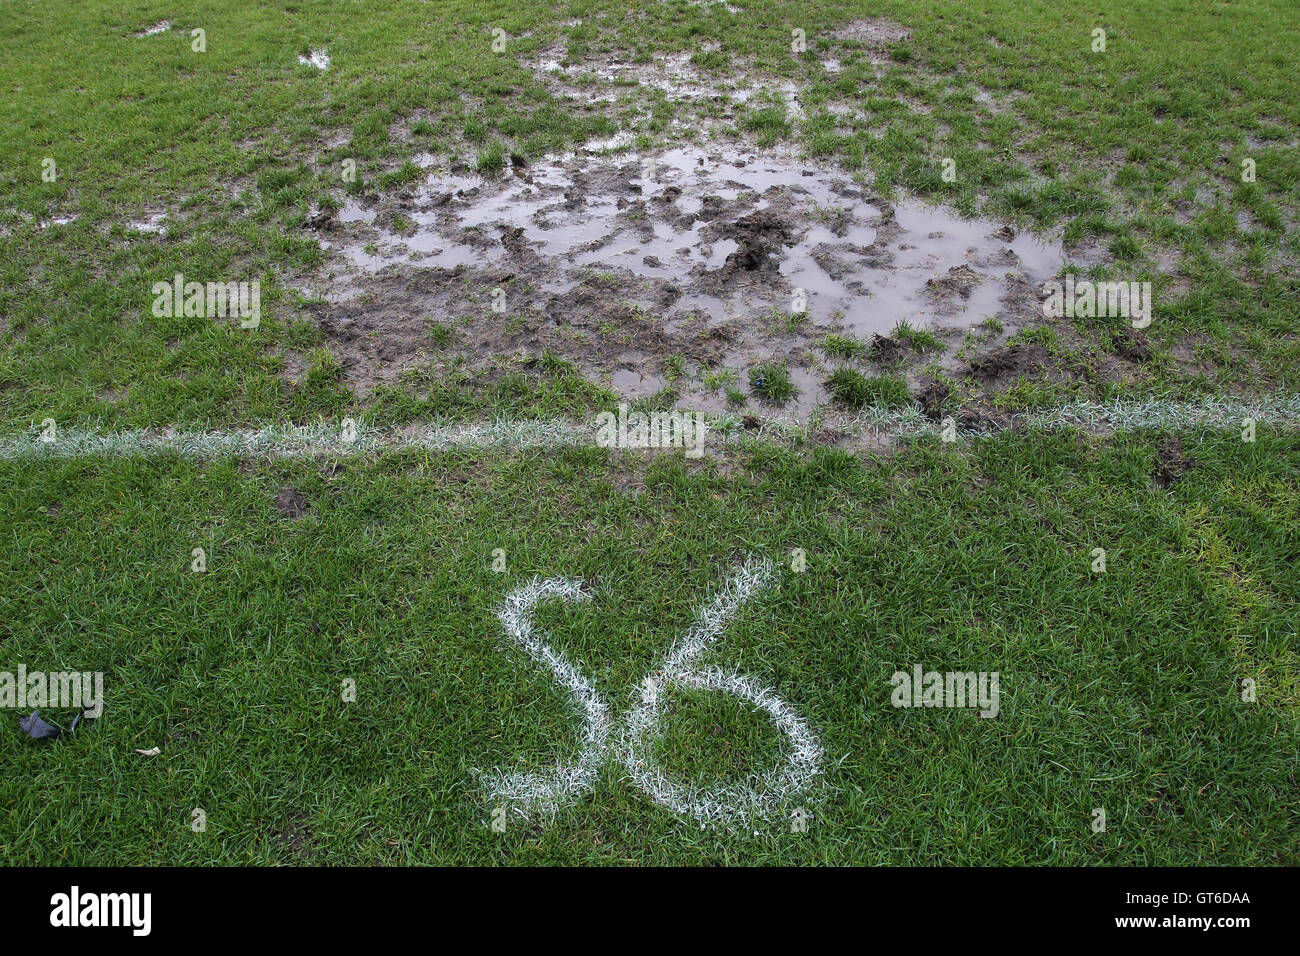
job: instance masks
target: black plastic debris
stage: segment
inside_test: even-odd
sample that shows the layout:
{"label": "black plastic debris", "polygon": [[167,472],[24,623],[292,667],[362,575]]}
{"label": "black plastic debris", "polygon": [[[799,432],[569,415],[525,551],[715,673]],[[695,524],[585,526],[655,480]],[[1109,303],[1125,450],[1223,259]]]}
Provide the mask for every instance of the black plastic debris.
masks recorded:
{"label": "black plastic debris", "polygon": [[31,737],[38,740],[47,739],[55,739],[66,734],[71,734],[76,728],[82,718],[83,714],[79,713],[75,716],[66,730],[49,723],[40,717],[40,710],[34,710],[29,716],[20,718],[19,723],[20,728]]}

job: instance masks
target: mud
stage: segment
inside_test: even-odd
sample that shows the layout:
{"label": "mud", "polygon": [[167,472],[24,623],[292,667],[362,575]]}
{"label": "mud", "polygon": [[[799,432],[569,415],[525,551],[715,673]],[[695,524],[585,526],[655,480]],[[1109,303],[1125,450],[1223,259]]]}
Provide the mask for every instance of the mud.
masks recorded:
{"label": "mud", "polygon": [[941,382],[932,382],[922,389],[917,397],[926,417],[932,421],[939,422],[943,416],[943,408],[951,393],[950,387]]}
{"label": "mud", "polygon": [[875,334],[872,339],[870,349],[872,360],[883,367],[893,367],[903,361],[906,355],[906,346],[898,340],[885,335]]}
{"label": "mud", "polygon": [[1037,346],[1014,345],[1004,348],[992,350],[973,359],[967,363],[967,370],[976,380],[985,383],[1013,380],[1023,375],[1032,375],[1042,370],[1046,363],[1047,357],[1045,350]]}
{"label": "mud", "polygon": [[1113,335],[1112,340],[1112,345],[1116,353],[1127,361],[1140,364],[1152,361],[1152,352],[1150,342],[1142,331],[1129,328],[1125,328]]}
{"label": "mud", "polygon": [[[771,95],[784,104],[789,118],[800,119],[804,113],[797,84],[793,81],[760,76],[745,63],[737,61],[725,78],[699,68],[691,61],[695,53],[660,54],[649,60],[622,57],[615,52],[599,62],[567,63],[563,50],[552,50],[530,65],[557,97],[590,107],[637,100],[650,93],[662,96],[672,102],[704,105],[726,117],[734,118],[736,111]],[[587,144],[584,149],[591,152],[621,148],[633,142],[633,135],[625,132],[611,139]],[[678,116],[671,124],[676,131],[690,130],[703,119],[697,116],[688,121]]]}
{"label": "mud", "polygon": [[297,518],[304,514],[308,507],[307,503],[303,495],[296,489],[290,487],[282,490],[274,500],[273,506],[280,514],[290,518]]}
{"label": "mud", "polygon": [[1009,427],[1011,420],[1009,415],[996,409],[966,406],[960,409],[955,418],[955,424],[963,430],[975,432],[990,432],[1003,430]]}
{"label": "mud", "polygon": [[1167,489],[1180,480],[1183,474],[1195,467],[1197,463],[1195,458],[1185,455],[1179,438],[1173,437],[1162,442],[1157,448],[1157,455],[1152,477],[1155,486],[1162,489]]}
{"label": "mud", "polygon": [[424,183],[396,194],[350,200],[337,212],[315,213],[308,223],[333,256],[334,268],[305,290],[322,300],[311,307],[355,391],[363,394],[415,365],[457,365],[472,376],[492,376],[551,352],[575,364],[584,376],[630,399],[659,395],[660,401],[703,410],[748,410],[728,402],[723,388],[744,389],[749,368],[763,361],[785,362],[800,393],[785,410],[801,418],[827,397],[821,383],[830,370],[821,345],[828,332],[857,337],[871,346],[868,357],[883,367],[916,357],[888,334],[901,323],[933,331],[954,348],[966,330],[995,315],[1009,332],[1037,317],[1041,286],[1062,265],[1062,248],[989,221],[965,220],[917,202],[892,203],[846,175],[776,153],[690,147],[639,156],[601,157],[572,154],[529,163],[520,157],[496,175],[480,175],[463,167],[430,168]]}

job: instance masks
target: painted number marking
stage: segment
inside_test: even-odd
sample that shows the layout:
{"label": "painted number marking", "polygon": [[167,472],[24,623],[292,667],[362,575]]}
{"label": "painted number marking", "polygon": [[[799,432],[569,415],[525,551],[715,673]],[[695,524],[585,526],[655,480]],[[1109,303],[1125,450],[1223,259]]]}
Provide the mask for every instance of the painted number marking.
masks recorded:
{"label": "painted number marking", "polygon": [[[781,814],[785,801],[808,786],[820,770],[821,748],[805,722],[773,691],[736,672],[697,665],[697,658],[719,638],[740,607],[753,595],[771,585],[776,574],[772,562],[752,559],[737,569],[711,602],[700,610],[691,629],[673,644],[663,662],[639,683],[640,701],[627,713],[615,735],[609,709],[590,680],[549,643],[545,634],[534,627],[533,612],[539,602],[551,599],[579,602],[590,600],[590,593],[578,582],[563,578],[536,580],[511,592],[497,614],[506,635],[535,661],[547,668],[569,695],[584,723],[581,748],[576,759],[537,773],[494,773],[488,779],[490,797],[511,803],[523,812],[548,811],[591,791],[600,768],[611,753],[617,757],[631,781],[658,805],[701,822],[741,820],[753,814],[766,817]],[[656,763],[648,744],[661,733],[661,701],[672,687],[730,694],[766,712],[789,745],[783,761],[760,778],[755,786],[698,787],[675,781]]]}

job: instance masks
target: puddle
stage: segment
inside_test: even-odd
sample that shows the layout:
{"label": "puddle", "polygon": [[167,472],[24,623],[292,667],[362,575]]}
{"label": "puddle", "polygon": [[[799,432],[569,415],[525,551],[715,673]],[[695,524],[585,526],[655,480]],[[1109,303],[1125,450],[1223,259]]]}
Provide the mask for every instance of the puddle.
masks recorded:
{"label": "puddle", "polygon": [[[767,88],[762,83],[739,74],[743,86],[719,85],[718,79],[705,74],[691,62],[693,53],[657,55],[647,62],[617,59],[617,55],[603,61],[566,64],[555,54],[551,54],[532,64],[533,69],[551,81],[561,95],[589,103],[612,102],[615,96],[610,93],[641,87],[661,92],[670,100],[690,102],[704,100],[728,100],[736,104],[745,104],[757,90]],[[793,83],[785,83],[780,88],[788,101],[794,88]]]}
{"label": "puddle", "polygon": [[299,55],[297,58],[299,65],[311,66],[323,71],[328,69],[331,61],[327,52],[323,49],[312,49],[307,56]]}
{"label": "puddle", "polygon": [[610,137],[588,141],[581,149],[588,154],[595,154],[618,151],[628,148],[636,142],[636,136],[630,132],[622,131]]}
{"label": "puddle", "polygon": [[692,6],[715,6],[723,8],[729,13],[733,15],[739,15],[743,13],[742,9],[733,5],[725,0],[687,0]]}
{"label": "puddle", "polygon": [[[539,355],[545,348],[574,363],[592,380],[632,398],[658,392],[668,380],[663,363],[672,356],[688,370],[671,381],[682,406],[721,411],[727,404],[718,376],[747,392],[747,369],[762,361],[785,362],[801,395],[786,410],[801,416],[827,397],[820,383],[829,371],[820,345],[828,332],[862,338],[888,334],[902,322],[953,340],[993,315],[1010,331],[1037,313],[1040,286],[1058,271],[1064,258],[1061,246],[986,220],[962,220],[939,208],[911,201],[893,204],[843,173],[770,152],[689,147],[642,155],[566,155],[516,167],[496,179],[461,170],[431,170],[421,186],[383,200],[350,201],[321,227],[322,242],[345,268],[321,291],[328,301],[315,307],[354,384],[362,391],[433,351],[426,320],[456,325],[457,335],[449,350],[469,366],[487,369],[516,354]],[[499,288],[503,312],[490,308]]]}
{"label": "puddle", "polygon": [[125,224],[125,228],[132,231],[148,234],[154,234],[161,233],[164,229],[167,216],[165,212],[152,214],[141,220],[128,220]]}
{"label": "puddle", "polygon": [[856,20],[835,31],[837,37],[857,43],[868,49],[886,47],[890,44],[908,40],[911,36],[911,31],[903,25],[885,18]]}

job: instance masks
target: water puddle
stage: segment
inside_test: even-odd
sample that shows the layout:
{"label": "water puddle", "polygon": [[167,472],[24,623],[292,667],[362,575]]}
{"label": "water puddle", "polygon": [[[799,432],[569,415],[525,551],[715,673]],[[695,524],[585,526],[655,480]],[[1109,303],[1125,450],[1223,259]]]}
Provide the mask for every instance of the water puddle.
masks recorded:
{"label": "water puddle", "polygon": [[311,49],[307,55],[299,55],[297,59],[300,65],[311,66],[323,71],[329,68],[331,60],[326,50],[322,49]]}
{"label": "water puddle", "polygon": [[[826,369],[816,348],[828,332],[861,337],[887,335],[901,323],[955,336],[993,316],[1013,329],[1037,309],[1039,287],[1063,265],[1062,247],[987,220],[964,220],[913,200],[893,204],[843,173],[810,165],[793,157],[746,150],[687,147],[636,156],[563,155],[532,164],[518,161],[497,177],[433,168],[418,189],[381,200],[349,200],[321,236],[348,266],[333,296],[333,309],[353,309],[347,321],[383,337],[406,313],[463,318],[463,356],[548,348],[573,361],[590,377],[632,397],[664,387],[664,360],[677,355],[703,372],[729,366],[743,386],[746,368],[767,359],[786,363],[803,396],[791,409],[803,413],[825,397],[819,382]],[[675,381],[673,387],[701,408],[726,402],[719,388],[710,396]],[[395,347],[386,367],[417,349],[408,341]],[[502,290],[506,312],[487,309],[493,290]],[[365,297],[369,312],[347,303]]]}

